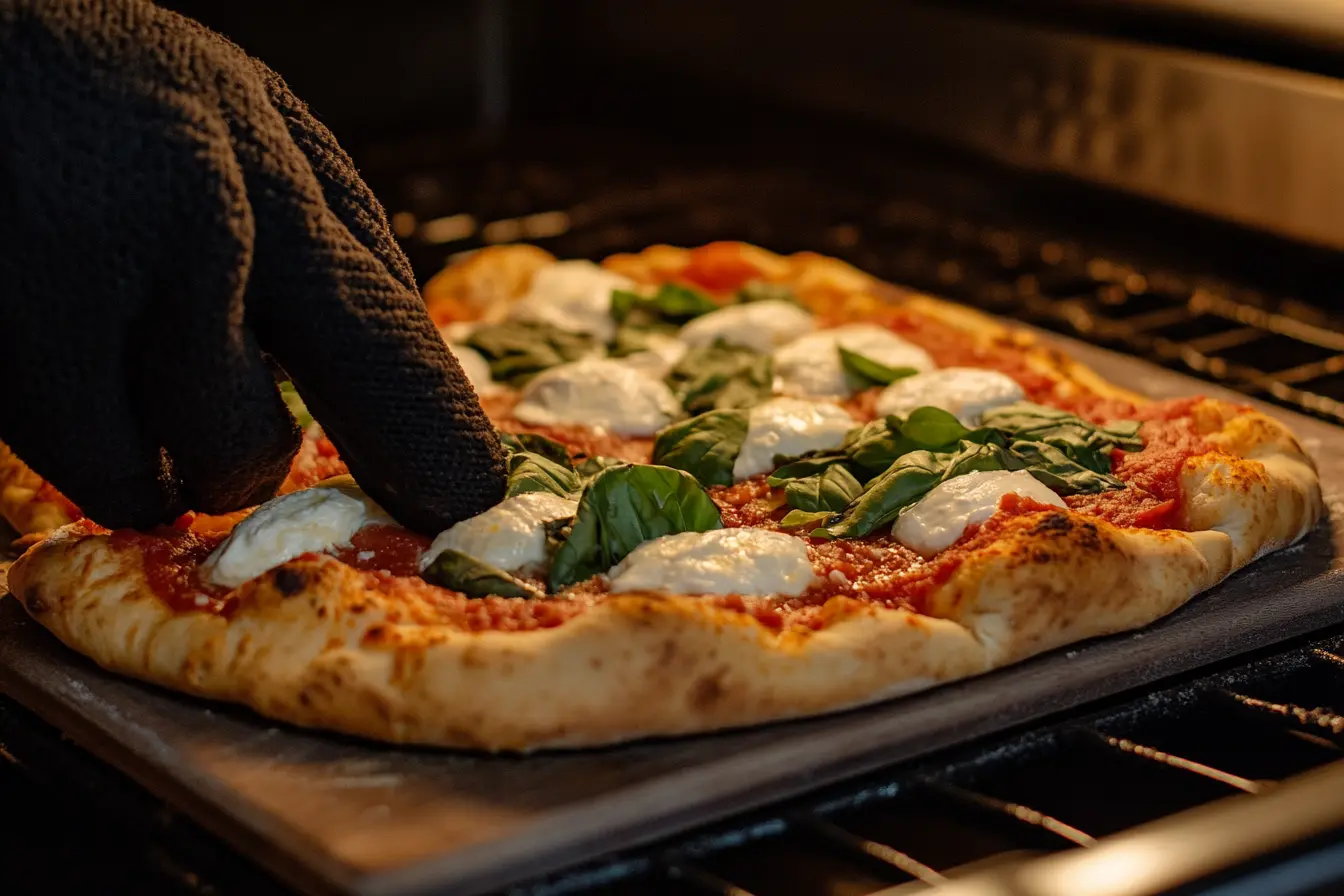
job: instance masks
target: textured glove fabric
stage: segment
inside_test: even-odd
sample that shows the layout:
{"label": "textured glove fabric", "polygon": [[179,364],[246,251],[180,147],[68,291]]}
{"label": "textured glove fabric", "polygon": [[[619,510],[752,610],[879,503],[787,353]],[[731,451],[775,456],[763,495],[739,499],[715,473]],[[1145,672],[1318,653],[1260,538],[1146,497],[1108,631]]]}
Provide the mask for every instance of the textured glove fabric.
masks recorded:
{"label": "textured glove fabric", "polygon": [[383,211],[331,135],[271,70],[199,24],[140,0],[0,0],[0,376],[11,392],[0,435],[24,459],[103,525],[146,527],[188,508],[219,513],[265,500],[285,477],[299,435],[278,394],[267,357],[284,369],[365,490],[405,525],[430,533],[479,512],[503,497],[502,449],[466,378],[424,311],[407,260],[393,240]]}

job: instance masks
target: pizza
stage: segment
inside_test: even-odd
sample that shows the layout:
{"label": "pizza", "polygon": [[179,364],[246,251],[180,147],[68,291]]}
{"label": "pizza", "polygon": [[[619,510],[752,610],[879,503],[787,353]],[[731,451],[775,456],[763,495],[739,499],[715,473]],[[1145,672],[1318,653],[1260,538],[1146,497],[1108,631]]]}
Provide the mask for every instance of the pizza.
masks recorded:
{"label": "pizza", "polygon": [[314,421],[284,495],[228,518],[191,514],[155,531],[106,531],[67,506],[60,525],[27,550],[10,571],[10,588],[34,619],[105,668],[192,694],[244,704],[274,719],[386,741],[504,751],[583,747],[760,724],[863,705],[975,675],[1072,642],[1146,626],[1261,556],[1303,538],[1323,512],[1315,466],[1286,427],[1250,407],[1202,397],[1153,402],[1106,381],[1030,334],[966,308],[885,284],[842,262],[807,252],[784,257],[743,243],[716,243],[692,249],[658,246],[601,261],[559,260],[532,246],[492,246],[446,268],[425,286],[426,305],[475,387],[508,452],[508,492],[500,504],[439,534],[406,531],[361,492]]}

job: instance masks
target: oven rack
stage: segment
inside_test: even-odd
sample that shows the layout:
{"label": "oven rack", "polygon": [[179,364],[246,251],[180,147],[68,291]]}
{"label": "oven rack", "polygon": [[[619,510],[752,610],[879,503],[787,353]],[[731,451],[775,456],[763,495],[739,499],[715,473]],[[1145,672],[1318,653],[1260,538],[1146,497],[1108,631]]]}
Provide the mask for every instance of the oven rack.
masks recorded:
{"label": "oven rack", "polygon": [[[937,892],[977,874],[1068,851],[1095,849],[1134,827],[1233,796],[1271,794],[1305,774],[1339,760],[1344,742],[1344,717],[1330,708],[1344,691],[1344,633],[1296,649],[1124,702],[1094,713],[940,755],[925,762],[879,773],[637,853],[506,892],[508,896],[859,896]],[[1256,832],[1261,850],[1207,836],[1213,814],[1207,811],[1200,824],[1164,835],[1200,843],[1202,855],[1185,857],[1244,872],[1273,851],[1265,831]],[[1322,838],[1337,841],[1344,824],[1344,808],[1335,807],[1327,824],[1314,819],[1296,847],[1323,880],[1344,880],[1344,854],[1326,849]],[[1130,889],[1105,891],[1143,896],[1168,890],[1143,889],[1140,881]],[[1179,880],[1186,867],[1154,869]],[[1241,892],[1282,893],[1268,884]],[[1080,878],[1073,893],[1088,896]],[[1252,814],[1273,818],[1267,807]]]}
{"label": "oven rack", "polygon": [[[781,252],[814,250],[841,258],[883,279],[1144,358],[1321,419],[1344,423],[1344,323],[1329,308],[1329,270],[1307,283],[1322,294],[1299,297],[1210,276],[1190,276],[1041,228],[1004,225],[1001,209],[953,209],[959,203],[912,200],[909,179],[918,168],[868,157],[752,163],[728,148],[703,161],[684,147],[669,160],[644,147],[611,146],[612,138],[559,141],[559,158],[527,156],[515,147],[497,152],[441,150],[439,161],[383,176],[376,184],[422,282],[449,260],[485,245],[530,241],[562,257],[599,257],[660,242],[690,246],[720,239],[742,239]],[[1228,241],[1227,255],[1246,253],[1243,243]],[[1176,213],[1157,209],[1155,215],[1166,220]],[[1165,222],[1179,235],[1183,221]],[[1096,195],[1099,209],[1110,199]]]}

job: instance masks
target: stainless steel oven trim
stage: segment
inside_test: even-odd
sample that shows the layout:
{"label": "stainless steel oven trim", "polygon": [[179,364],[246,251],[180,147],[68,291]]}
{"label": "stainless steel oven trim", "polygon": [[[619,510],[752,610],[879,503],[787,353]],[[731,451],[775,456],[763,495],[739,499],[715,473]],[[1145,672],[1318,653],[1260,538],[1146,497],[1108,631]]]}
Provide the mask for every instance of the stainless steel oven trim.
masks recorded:
{"label": "stainless steel oven trim", "polygon": [[883,3],[878,0],[834,0],[823,19],[752,0],[752,40],[789,51],[784,63],[766,66],[724,36],[742,28],[742,9],[716,11],[692,2],[697,27],[668,28],[691,13],[682,1],[659,0],[633,5],[600,0],[591,4],[582,26],[585,39],[601,49],[771,96],[788,96],[807,105],[850,114],[964,148],[1018,168],[1068,175],[1321,246],[1344,249],[1344,85],[1334,79],[1230,59],[1028,26],[918,3]]}

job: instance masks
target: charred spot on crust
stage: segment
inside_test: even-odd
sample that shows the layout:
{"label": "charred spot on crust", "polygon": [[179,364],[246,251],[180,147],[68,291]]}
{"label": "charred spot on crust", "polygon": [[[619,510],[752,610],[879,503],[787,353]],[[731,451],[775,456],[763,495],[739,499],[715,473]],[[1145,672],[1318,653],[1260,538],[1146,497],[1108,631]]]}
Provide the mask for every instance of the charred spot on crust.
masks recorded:
{"label": "charred spot on crust", "polygon": [[27,590],[24,596],[24,602],[28,610],[32,614],[41,614],[46,612],[50,608],[34,587]]}
{"label": "charred spot on crust", "polygon": [[303,571],[288,567],[282,566],[273,573],[272,583],[278,592],[287,597],[293,596],[301,592],[308,584],[307,576]]}
{"label": "charred spot on crust", "polygon": [[691,705],[698,711],[707,712],[722,700],[725,694],[725,690],[722,679],[725,671],[721,670],[697,680],[690,690]]}
{"label": "charred spot on crust", "polygon": [[1059,535],[1066,534],[1074,528],[1074,521],[1066,514],[1057,512],[1048,514],[1035,525],[1030,531],[1030,535]]}
{"label": "charred spot on crust", "polygon": [[384,643],[389,640],[387,627],[380,625],[374,625],[367,630],[364,635],[362,640],[364,644],[377,644]]}

